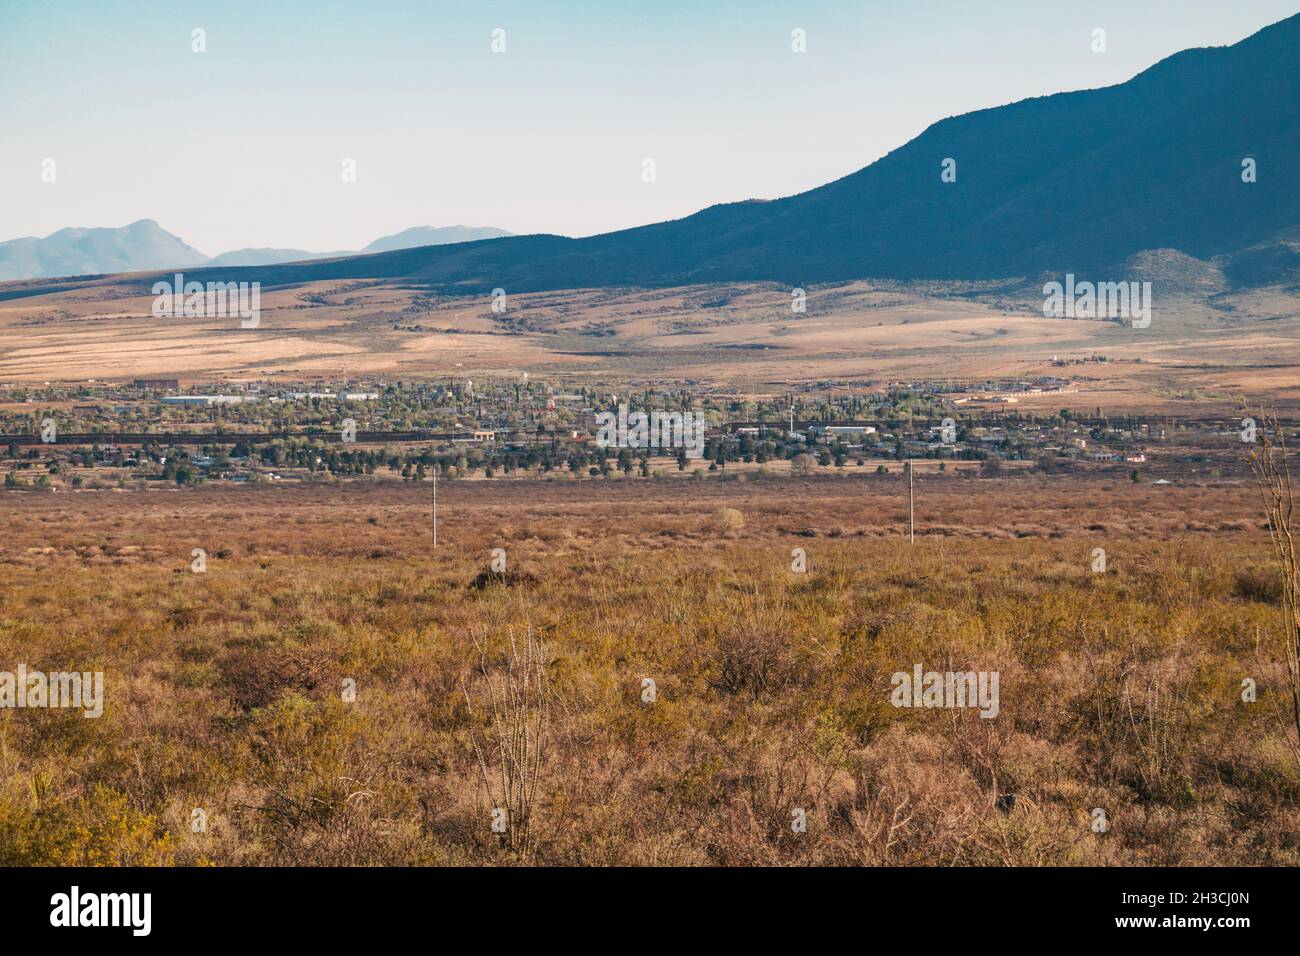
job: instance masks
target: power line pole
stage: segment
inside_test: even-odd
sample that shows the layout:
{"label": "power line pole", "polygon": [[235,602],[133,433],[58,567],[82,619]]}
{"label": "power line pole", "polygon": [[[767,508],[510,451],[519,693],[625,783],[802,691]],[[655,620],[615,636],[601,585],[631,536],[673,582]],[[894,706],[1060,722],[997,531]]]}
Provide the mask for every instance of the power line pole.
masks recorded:
{"label": "power line pole", "polygon": [[913,462],[909,456],[907,467],[908,471],[909,485],[909,543],[914,545],[914,534],[915,530],[914,515]]}
{"label": "power line pole", "polygon": [[432,501],[432,540],[433,548],[437,549],[437,485],[438,465],[435,459],[432,471],[433,484]]}

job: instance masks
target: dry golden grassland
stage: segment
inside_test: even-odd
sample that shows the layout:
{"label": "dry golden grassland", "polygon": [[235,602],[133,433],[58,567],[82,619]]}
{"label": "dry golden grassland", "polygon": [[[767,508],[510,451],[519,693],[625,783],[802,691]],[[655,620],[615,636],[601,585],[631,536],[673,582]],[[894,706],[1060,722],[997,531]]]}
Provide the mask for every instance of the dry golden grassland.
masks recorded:
{"label": "dry golden grassland", "polygon": [[[102,719],[59,710],[0,710],[0,864],[1246,864],[1300,864],[1300,768],[1278,713],[1281,610],[1257,493],[1247,484],[1189,487],[1046,478],[929,478],[918,482],[918,542],[907,545],[905,484],[895,477],[878,480],[484,482],[440,484],[439,550],[431,549],[428,483],[5,494],[0,554],[0,669],[104,670],[107,701]],[[999,672],[1001,713],[891,707],[891,675],[914,668]],[[492,548],[506,549],[507,574],[488,572]],[[207,550],[207,571],[191,572],[192,548]],[[492,832],[492,809],[504,805],[507,833]],[[792,548],[807,551],[807,573],[792,572]],[[1108,552],[1106,573],[1090,570],[1094,547]],[[1258,702],[1242,701],[1245,677],[1259,682]],[[529,634],[546,656],[528,671]],[[790,826],[796,809],[806,811],[805,833]],[[206,813],[206,833],[191,826],[195,808]],[[509,701],[529,674],[528,700]]]}

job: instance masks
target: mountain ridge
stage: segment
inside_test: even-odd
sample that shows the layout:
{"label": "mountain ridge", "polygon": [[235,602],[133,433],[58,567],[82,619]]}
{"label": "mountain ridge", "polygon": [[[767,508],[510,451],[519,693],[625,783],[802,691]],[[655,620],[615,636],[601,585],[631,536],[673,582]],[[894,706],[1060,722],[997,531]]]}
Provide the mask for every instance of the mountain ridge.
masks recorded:
{"label": "mountain ridge", "polygon": [[376,239],[363,249],[328,252],[273,248],[240,248],[209,258],[148,217],[120,227],[66,227],[44,237],[22,237],[0,243],[0,282],[82,275],[96,275],[194,267],[224,267],[257,266],[354,256],[375,252],[507,236],[512,233],[493,227],[468,227],[461,225],[442,227],[418,226]]}
{"label": "mountain ridge", "polygon": [[[1224,261],[1228,277],[1287,279],[1299,271],[1289,239],[1300,225],[1300,197],[1286,171],[1300,149],[1300,13],[1232,45],[1178,51],[1118,85],[1030,98],[944,118],[879,159],[830,183],[788,197],[715,204],[686,217],[577,239],[545,234],[505,237],[252,269],[204,269],[211,279],[257,280],[265,284],[341,279],[399,279],[475,295],[498,287],[517,292],[618,285],[664,286],[723,281],[777,281],[794,285],[865,278],[959,280],[1031,277],[1046,273],[1118,273],[1137,254],[1171,250],[1201,262]],[[1258,164],[1256,180],[1246,183],[1241,172],[1247,158]],[[955,181],[941,178],[944,161],[955,160]]]}

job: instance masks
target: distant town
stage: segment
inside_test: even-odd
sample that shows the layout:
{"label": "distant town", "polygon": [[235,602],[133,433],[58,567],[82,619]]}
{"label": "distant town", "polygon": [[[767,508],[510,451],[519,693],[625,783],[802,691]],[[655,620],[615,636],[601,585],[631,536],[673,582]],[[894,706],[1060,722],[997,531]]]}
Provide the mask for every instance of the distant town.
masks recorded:
{"label": "distant town", "polygon": [[[783,394],[746,396],[695,383],[568,383],[520,377],[514,380],[457,378],[441,382],[361,381],[206,385],[167,378],[0,387],[0,464],[6,488],[81,488],[362,479],[422,480],[486,478],[740,477],[889,474],[912,462],[925,474],[1055,473],[1106,468],[1132,480],[1212,479],[1241,472],[1241,420],[1192,421],[1162,417],[1017,410],[1020,398],[1075,394],[1070,378],[1046,376],[1027,381],[863,383],[817,382]],[[688,456],[684,448],[603,445],[596,440],[596,416],[619,407],[703,415],[708,423],[703,456]]]}

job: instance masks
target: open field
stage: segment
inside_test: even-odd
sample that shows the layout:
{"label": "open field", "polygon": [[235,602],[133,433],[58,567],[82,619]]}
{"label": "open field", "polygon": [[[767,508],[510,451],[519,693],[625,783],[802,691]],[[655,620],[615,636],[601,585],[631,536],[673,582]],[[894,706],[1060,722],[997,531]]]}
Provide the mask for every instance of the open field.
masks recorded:
{"label": "open field", "polygon": [[[519,295],[502,314],[487,303],[379,282],[267,289],[257,330],[223,319],[152,319],[139,291],[114,279],[58,294],[0,300],[0,381],[60,386],[8,389],[5,516],[0,523],[0,670],[103,672],[104,716],[89,721],[75,710],[0,708],[0,864],[1300,864],[1300,754],[1286,713],[1282,594],[1242,433],[1244,414],[1300,408],[1300,302],[1279,290],[1171,300],[1142,331],[1114,322],[1049,319],[1021,293],[860,282],[811,290],[807,314],[791,314],[785,288],[751,285]],[[696,460],[592,444],[596,411],[623,403],[709,411],[717,431]],[[918,670],[998,680],[991,707],[897,707],[893,686]],[[242,400],[223,406],[163,404],[201,381]],[[862,416],[873,430],[844,440],[817,428]],[[916,542],[910,545],[906,460],[915,456]],[[437,550],[426,467],[440,473]],[[934,432],[948,414],[961,422],[951,439]],[[134,376],[183,379],[157,390]],[[349,417],[364,440],[341,437]]]}
{"label": "open field", "polygon": [[[439,549],[432,550],[428,482],[6,493],[0,548],[0,666],[105,671],[105,716],[89,721],[74,711],[0,710],[0,863],[441,863],[1300,864],[1300,769],[1277,719],[1281,613],[1256,491],[1245,481],[1159,486],[1077,476],[982,478],[929,475],[917,479],[917,544],[906,544],[907,487],[900,477],[736,480],[449,481],[440,485]],[[546,747],[538,759],[531,807],[487,795],[474,744],[498,785],[491,689],[509,687],[510,636],[520,676],[528,633],[545,644]],[[974,710],[891,707],[891,675],[917,666],[1000,674],[1000,715],[986,721]],[[509,556],[506,575],[485,573],[495,547]],[[505,803],[511,827],[494,834],[491,810]],[[1259,682],[1258,702],[1242,701],[1244,677]],[[206,571],[191,572],[192,549],[207,551]],[[807,572],[792,571],[793,548],[806,551]],[[1091,570],[1096,547],[1108,552],[1105,573]]]}
{"label": "open field", "polygon": [[[0,562],[20,565],[57,558],[100,564],[151,564],[162,568],[188,566],[191,547],[231,551],[247,556],[303,555],[348,557],[379,550],[378,557],[431,559],[431,485],[380,481],[329,485],[161,488],[152,491],[7,492]],[[486,562],[489,548],[503,546],[563,558],[600,545],[649,551],[693,541],[710,548],[718,542],[710,523],[719,507],[735,507],[747,515],[745,540],[796,544],[805,539],[900,538],[907,531],[907,486],[897,467],[891,475],[738,481],[698,480],[673,474],[663,480],[458,480],[439,484],[440,561],[453,554]],[[1123,473],[1110,479],[934,477],[933,463],[918,462],[916,521],[918,538],[1077,538],[1079,547],[1104,545],[1106,534],[1169,539],[1187,533],[1264,533],[1257,490],[1246,479],[1191,486],[1132,484]]]}
{"label": "open field", "polygon": [[381,282],[317,283],[263,289],[259,328],[241,329],[236,318],[152,318],[150,294],[128,278],[114,277],[68,291],[0,300],[0,382],[82,381],[164,375],[200,380],[516,375],[521,371],[590,379],[707,380],[750,392],[771,392],[795,383],[835,380],[855,384],[940,378],[958,383],[1059,373],[1052,360],[1106,355],[1107,363],[1073,366],[1077,386],[1069,395],[1023,399],[1027,412],[1073,408],[1202,414],[1231,409],[1239,396],[1300,407],[1300,387],[1291,371],[1300,363],[1300,296],[1283,289],[1158,298],[1150,329],[1135,329],[1117,322],[1044,318],[1041,300],[1020,289],[999,292],[931,283],[853,283],[809,289],[806,314],[792,313],[789,290],[774,284],[729,284],[670,289],[583,290],[510,296],[505,313],[493,313],[490,299],[443,296],[411,285]]}

